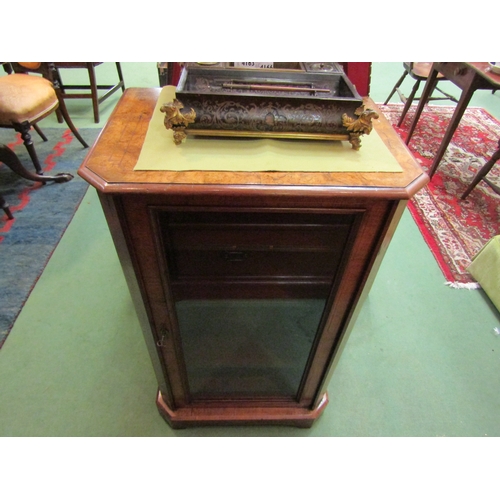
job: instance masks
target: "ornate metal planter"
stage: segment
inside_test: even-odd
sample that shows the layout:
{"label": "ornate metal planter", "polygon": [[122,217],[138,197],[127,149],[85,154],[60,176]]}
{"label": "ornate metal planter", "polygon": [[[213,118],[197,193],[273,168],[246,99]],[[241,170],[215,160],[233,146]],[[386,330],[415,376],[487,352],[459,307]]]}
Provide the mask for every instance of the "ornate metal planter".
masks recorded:
{"label": "ornate metal planter", "polygon": [[174,142],[179,144],[189,135],[288,138],[326,140],[348,140],[356,150],[360,148],[362,134],[369,134],[372,128],[371,119],[379,117],[374,111],[364,108],[362,99],[337,63],[275,63],[272,69],[245,69],[231,67],[229,63],[218,63],[214,66],[206,66],[200,63],[190,63],[184,67],[176,92],[176,99],[162,106],[161,111],[165,113],[165,128],[174,130]]}

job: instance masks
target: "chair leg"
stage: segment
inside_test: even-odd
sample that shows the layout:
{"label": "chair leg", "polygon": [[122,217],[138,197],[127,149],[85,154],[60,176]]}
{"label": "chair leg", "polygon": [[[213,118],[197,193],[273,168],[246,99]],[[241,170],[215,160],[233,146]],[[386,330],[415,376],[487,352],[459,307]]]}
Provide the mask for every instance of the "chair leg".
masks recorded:
{"label": "chair leg", "polygon": [[391,92],[384,103],[384,105],[387,105],[391,98],[402,83],[405,79],[408,74],[409,73],[405,70],[403,74],[395,85]]}
{"label": "chair leg", "polygon": [[94,65],[91,63],[87,63],[87,67],[89,75],[90,85],[92,100],[94,119],[95,123],[99,123],[99,99],[97,87],[97,84]]}
{"label": "chair leg", "polygon": [[85,148],[88,148],[89,146],[82,137],[73,123],[67,111],[64,100],[65,99],[60,96],[58,88],[56,91],[59,101],[59,108],[64,119],[64,120],[74,135]]}
{"label": "chair leg", "polygon": [[26,169],[17,156],[11,149],[4,145],[0,144],[0,161],[14,172],[25,179],[44,183],[47,181],[53,181],[57,183],[67,182],[75,177],[69,173],[61,173],[54,176],[48,176],[36,174],[31,172]]}
{"label": "chair leg", "polygon": [[10,210],[9,206],[3,197],[0,194],[0,208],[2,208],[6,214],[8,219],[10,220],[14,219],[14,218],[11,211]]}
{"label": "chair leg", "polygon": [[30,123],[25,121],[26,122],[13,124],[14,129],[21,134],[24,144],[35,167],[36,172],[41,175],[44,172],[39,161],[32,141],[29,132],[31,127]]}
{"label": "chair leg", "polygon": [[[51,70],[51,76],[52,76],[51,80],[54,85],[55,81],[56,80],[61,92],[61,96],[64,96],[65,92],[64,84],[63,83],[59,69],[54,66]],[[56,111],[56,115],[58,123],[63,123],[64,119],[59,108],[57,108]]]}
{"label": "chair leg", "polygon": [[52,76],[52,81],[55,92],[59,103],[59,105],[56,111],[59,110],[64,120],[74,135],[85,148],[89,147],[88,145],[79,133],[77,129],[74,125],[70,117],[65,104],[64,94],[62,82],[60,81],[60,77],[59,73],[55,67],[54,63],[49,63],[50,69]]}
{"label": "chair leg", "polygon": [[48,140],[47,138],[40,128],[37,124],[34,124],[32,125],[40,137],[44,142],[47,142]]}
{"label": "chair leg", "polygon": [[420,85],[420,80],[417,79],[414,85],[410,94],[406,100],[402,113],[398,122],[397,126],[400,127],[403,122],[408,111],[414,99],[416,93]]}
{"label": "chair leg", "polygon": [[120,62],[116,62],[116,67],[119,78],[119,84],[121,84],[120,87],[121,85],[122,93],[125,89],[125,85],[122,71]]}
{"label": "chair leg", "polygon": [[2,66],[4,70],[7,74],[11,74],[13,73],[13,69],[11,64],[9,63],[3,62],[5,63],[1,63]]}
{"label": "chair leg", "polygon": [[461,197],[462,200],[465,200],[470,193],[476,186],[488,173],[492,168],[496,162],[500,159],[500,140],[499,143],[499,149],[496,150],[488,162],[484,164],[482,168],[478,170],[473,180],[467,189]]}
{"label": "chair leg", "polygon": [[[406,115],[414,99],[421,82],[422,81],[418,79],[415,84],[410,94],[405,103],[405,105],[397,126],[400,127],[403,122]],[[434,92],[437,88],[437,81],[434,81],[430,90],[429,96],[426,103],[430,101]],[[454,98],[446,94],[449,99],[453,100]],[[443,93],[442,91],[439,92]]]}

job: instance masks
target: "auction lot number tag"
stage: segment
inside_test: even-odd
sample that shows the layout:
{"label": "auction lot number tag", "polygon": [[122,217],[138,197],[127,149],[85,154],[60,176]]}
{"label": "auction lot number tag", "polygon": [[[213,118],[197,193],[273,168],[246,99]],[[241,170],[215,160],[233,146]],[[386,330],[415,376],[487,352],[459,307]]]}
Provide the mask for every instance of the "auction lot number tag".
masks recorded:
{"label": "auction lot number tag", "polygon": [[260,69],[269,68],[273,68],[274,63],[272,62],[234,62],[234,66],[238,68],[251,68]]}

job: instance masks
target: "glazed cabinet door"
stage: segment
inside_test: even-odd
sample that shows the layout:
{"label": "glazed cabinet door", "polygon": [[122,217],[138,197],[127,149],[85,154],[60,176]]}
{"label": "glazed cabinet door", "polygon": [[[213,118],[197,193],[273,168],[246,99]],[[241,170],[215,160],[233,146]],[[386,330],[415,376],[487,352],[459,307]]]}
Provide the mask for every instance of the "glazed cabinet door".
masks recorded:
{"label": "glazed cabinet door", "polygon": [[[121,209],[136,276],[139,281],[167,391],[163,396],[172,409],[201,405],[250,405],[257,400],[262,404],[310,407],[316,402],[337,342],[349,316],[353,299],[359,290],[383,223],[372,211],[360,206],[315,209],[202,206],[188,206],[158,203],[143,203],[139,198],[129,197]],[[378,225],[369,224],[377,218]]]}
{"label": "glazed cabinet door", "polygon": [[172,334],[182,355],[189,401],[193,402],[217,399],[243,400],[254,398],[280,399],[291,402],[300,400],[300,388],[312,350],[321,334],[323,319],[336,278],[342,271],[356,231],[358,215],[350,213],[302,213],[283,211],[219,211],[208,208],[190,210],[165,207],[152,210],[153,223],[157,236],[157,254],[162,266],[171,314]]}

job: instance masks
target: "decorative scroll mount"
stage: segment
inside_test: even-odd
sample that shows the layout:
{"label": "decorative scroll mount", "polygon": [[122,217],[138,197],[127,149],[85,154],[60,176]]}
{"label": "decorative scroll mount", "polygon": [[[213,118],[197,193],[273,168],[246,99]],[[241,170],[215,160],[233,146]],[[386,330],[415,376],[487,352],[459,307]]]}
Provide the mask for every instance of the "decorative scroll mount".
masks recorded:
{"label": "decorative scroll mount", "polygon": [[371,120],[380,118],[379,117],[378,113],[371,109],[366,109],[362,106],[355,110],[355,114],[360,118],[355,119],[350,117],[344,113],[342,116],[342,123],[349,133],[349,141],[353,149],[359,150],[361,146],[361,135],[365,134],[369,135],[373,127]]}
{"label": "decorative scroll mount", "polygon": [[177,145],[181,144],[183,140],[187,137],[185,130],[190,123],[194,123],[196,116],[195,112],[191,107],[190,111],[181,111],[184,107],[182,103],[175,98],[174,101],[161,106],[160,111],[165,113],[164,124],[167,130],[172,129],[173,133],[174,143]]}

